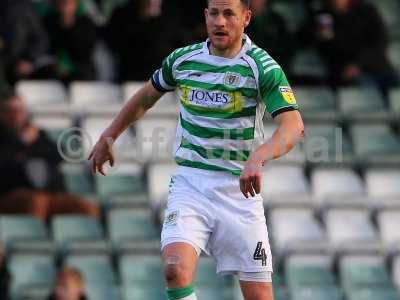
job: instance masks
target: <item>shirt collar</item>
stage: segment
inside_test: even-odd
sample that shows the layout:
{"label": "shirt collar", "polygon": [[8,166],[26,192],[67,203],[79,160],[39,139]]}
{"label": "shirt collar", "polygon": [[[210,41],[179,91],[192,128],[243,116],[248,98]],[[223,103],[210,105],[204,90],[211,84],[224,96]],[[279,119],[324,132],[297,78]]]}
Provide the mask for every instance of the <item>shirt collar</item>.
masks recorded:
{"label": "shirt collar", "polygon": [[[245,34],[244,34],[242,38],[242,40],[243,44],[240,52],[233,58],[231,59],[236,59],[244,55],[252,46],[252,42],[249,37]],[[208,39],[204,42],[203,48],[203,52],[209,55],[213,55],[210,52],[208,45],[210,42],[210,38],[206,38]]]}

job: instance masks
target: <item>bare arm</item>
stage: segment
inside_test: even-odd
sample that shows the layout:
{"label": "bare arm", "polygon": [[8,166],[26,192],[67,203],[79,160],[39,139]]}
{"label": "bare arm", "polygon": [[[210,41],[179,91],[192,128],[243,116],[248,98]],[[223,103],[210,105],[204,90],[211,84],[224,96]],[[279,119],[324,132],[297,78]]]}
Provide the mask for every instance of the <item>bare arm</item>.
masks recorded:
{"label": "bare arm", "polygon": [[304,127],[302,119],[298,111],[291,111],[282,113],[275,117],[274,121],[278,126],[271,138],[255,150],[250,156],[245,165],[240,178],[240,189],[247,199],[249,193],[253,196],[260,193],[261,189],[261,169],[265,162],[281,157],[287,153],[300,141],[304,138]]}
{"label": "bare arm", "polygon": [[163,94],[154,88],[151,82],[149,80],[124,106],[112,122],[109,127],[106,128],[102,134],[99,140],[94,147],[89,157],[92,161],[92,169],[94,173],[98,170],[101,174],[105,175],[103,168],[105,162],[110,161],[110,165],[113,166],[114,162],[114,156],[112,150],[112,146],[119,136],[134,122],[141,118],[145,113],[149,109],[156,103]]}

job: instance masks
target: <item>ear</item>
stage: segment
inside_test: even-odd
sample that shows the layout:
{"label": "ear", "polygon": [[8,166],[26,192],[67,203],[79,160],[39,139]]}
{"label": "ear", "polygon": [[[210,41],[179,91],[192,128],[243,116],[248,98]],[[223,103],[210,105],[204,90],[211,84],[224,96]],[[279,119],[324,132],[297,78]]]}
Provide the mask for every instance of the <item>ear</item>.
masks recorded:
{"label": "ear", "polygon": [[251,20],[252,15],[252,11],[249,9],[247,9],[245,13],[244,20],[244,25],[246,28],[249,24]]}
{"label": "ear", "polygon": [[208,16],[208,8],[205,8],[204,11],[205,19],[207,22]]}

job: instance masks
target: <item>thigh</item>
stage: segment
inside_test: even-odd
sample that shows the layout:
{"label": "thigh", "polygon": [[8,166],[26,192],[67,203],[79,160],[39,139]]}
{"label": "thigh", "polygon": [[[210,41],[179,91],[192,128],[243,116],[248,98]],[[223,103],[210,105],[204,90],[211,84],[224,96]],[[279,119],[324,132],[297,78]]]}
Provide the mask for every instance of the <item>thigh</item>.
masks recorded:
{"label": "thigh", "polygon": [[232,203],[242,201],[245,203],[239,205],[235,205],[225,202],[223,206],[221,205],[218,211],[219,216],[217,225],[213,233],[211,241],[211,250],[217,260],[217,272],[272,272],[272,260],[267,228],[262,203],[262,198],[258,199],[248,199],[244,200],[236,199],[232,199]]}
{"label": "thigh", "polygon": [[213,219],[210,213],[210,207],[208,204],[209,200],[207,199],[189,183],[186,177],[180,176],[174,176],[172,185],[170,188],[161,235],[161,241],[162,249],[171,243],[182,242],[190,245],[196,249],[198,256],[202,250],[207,252],[207,246],[213,226]]}
{"label": "thigh", "polygon": [[169,288],[174,288],[179,287],[186,286],[192,283],[194,273],[196,269],[198,259],[198,255],[196,249],[191,245],[187,243],[181,242],[177,242],[169,244],[163,248],[162,253],[163,266],[164,272],[167,277],[169,273],[175,274],[175,276],[179,276],[179,280],[171,280],[171,282],[167,279],[168,285],[175,284],[178,286],[169,286]]}
{"label": "thigh", "polygon": [[243,295],[245,300],[274,300],[273,293],[272,283],[261,282],[241,281],[240,280],[240,284]]}

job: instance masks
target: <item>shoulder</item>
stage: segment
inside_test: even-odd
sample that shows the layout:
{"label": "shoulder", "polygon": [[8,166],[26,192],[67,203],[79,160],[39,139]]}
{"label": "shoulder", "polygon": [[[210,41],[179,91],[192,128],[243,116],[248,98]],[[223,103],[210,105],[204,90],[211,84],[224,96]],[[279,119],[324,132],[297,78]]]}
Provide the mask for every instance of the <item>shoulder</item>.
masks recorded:
{"label": "shoulder", "polygon": [[258,71],[259,75],[260,78],[270,72],[281,71],[281,67],[279,65],[268,53],[268,52],[261,48],[253,44],[252,46],[246,53],[255,63],[257,66]]}
{"label": "shoulder", "polygon": [[166,59],[167,64],[171,66],[179,59],[189,56],[196,53],[204,47],[204,42],[200,43],[198,43],[175,49]]}

